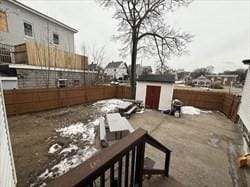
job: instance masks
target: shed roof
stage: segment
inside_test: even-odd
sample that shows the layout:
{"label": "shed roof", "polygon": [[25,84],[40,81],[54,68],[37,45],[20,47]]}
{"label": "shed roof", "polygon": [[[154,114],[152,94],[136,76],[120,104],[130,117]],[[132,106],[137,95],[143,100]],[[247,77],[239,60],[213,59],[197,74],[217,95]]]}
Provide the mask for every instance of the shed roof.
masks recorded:
{"label": "shed roof", "polygon": [[121,65],[120,64],[124,63],[121,61],[113,62],[113,61],[109,63],[106,67],[107,68],[117,68]]}
{"label": "shed roof", "polygon": [[49,21],[61,26],[62,27],[75,33],[79,32],[75,29],[55,19],[40,12],[20,2],[16,0],[6,0],[9,2],[17,6],[26,10],[43,18],[48,20]]}
{"label": "shed roof", "polygon": [[137,81],[150,82],[155,82],[170,83],[174,83],[175,81],[175,75],[171,74],[160,75],[158,74],[150,74],[148,75],[141,75],[138,79]]}

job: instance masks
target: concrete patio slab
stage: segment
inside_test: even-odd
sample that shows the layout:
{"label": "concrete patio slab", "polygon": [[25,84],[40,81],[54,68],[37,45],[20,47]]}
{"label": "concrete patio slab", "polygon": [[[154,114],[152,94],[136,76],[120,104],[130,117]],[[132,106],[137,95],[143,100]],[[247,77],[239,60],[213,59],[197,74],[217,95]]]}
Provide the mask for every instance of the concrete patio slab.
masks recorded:
{"label": "concrete patio slab", "polygon": [[[237,158],[242,152],[242,138],[237,126],[227,119],[224,115],[219,112],[206,113],[202,113],[199,115],[184,115],[180,118],[177,118],[155,111],[146,110],[144,114],[137,114],[132,117],[130,121],[134,128],[142,128],[148,131],[151,135],[162,143],[172,151],[171,157],[170,178],[165,178],[161,176],[154,176],[149,180],[144,180],[144,186],[190,186],[194,187],[207,186],[248,186],[250,183],[250,168],[239,169],[237,165]],[[162,168],[164,165],[164,154],[148,146],[146,148],[146,155],[156,161],[155,168]]]}

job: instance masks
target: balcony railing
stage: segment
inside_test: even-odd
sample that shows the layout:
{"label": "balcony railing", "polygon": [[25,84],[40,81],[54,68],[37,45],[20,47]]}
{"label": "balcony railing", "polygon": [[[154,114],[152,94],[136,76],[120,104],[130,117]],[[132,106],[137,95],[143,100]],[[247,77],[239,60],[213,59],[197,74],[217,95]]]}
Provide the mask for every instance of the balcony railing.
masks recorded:
{"label": "balcony railing", "polygon": [[15,49],[14,46],[7,45],[5,44],[1,44],[0,42],[0,63],[14,63],[14,53]]}
{"label": "balcony railing", "polygon": [[[123,186],[138,187],[142,186],[144,174],[155,175],[164,174],[167,178],[169,175],[169,168],[171,151],[152,137],[143,129],[137,129],[134,133],[130,134],[122,139],[118,142],[103,150],[98,154],[94,156],[85,162],[62,176],[55,179],[48,185],[52,187],[56,187],[89,186],[89,187],[96,186],[104,187],[105,186],[117,187]],[[145,143],[147,143],[165,153],[165,162],[164,169],[154,169],[144,168],[145,148]]]}

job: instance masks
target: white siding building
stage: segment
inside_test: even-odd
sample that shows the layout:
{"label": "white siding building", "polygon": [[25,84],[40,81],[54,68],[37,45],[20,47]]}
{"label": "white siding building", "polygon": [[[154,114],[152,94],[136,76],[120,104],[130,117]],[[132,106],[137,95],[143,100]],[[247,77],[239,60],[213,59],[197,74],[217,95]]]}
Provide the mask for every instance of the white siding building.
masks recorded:
{"label": "white siding building", "polygon": [[250,60],[246,60],[242,62],[245,63],[243,64],[249,65],[248,71],[243,89],[241,101],[239,108],[238,114],[240,119],[239,120],[239,126],[242,128],[243,134],[249,145],[250,145]]}
{"label": "white siding building", "polygon": [[11,144],[8,126],[7,118],[5,109],[4,98],[3,94],[1,80],[0,83],[0,187],[15,187],[17,183],[14,161],[13,157]]}
{"label": "white siding building", "polygon": [[119,61],[117,62],[112,62],[108,64],[105,68],[104,73],[105,74],[113,79],[123,80],[127,78],[125,77],[128,77],[128,68],[125,62]]}
{"label": "white siding building", "polygon": [[162,110],[162,111],[171,109],[171,104],[173,95],[174,83],[175,79],[174,75],[156,75],[152,74],[150,75],[143,75],[138,78],[136,85],[136,100],[141,100],[146,107],[158,110]]}
{"label": "white siding building", "polygon": [[77,30],[70,27],[61,22],[58,21],[25,5],[15,0],[0,0],[0,43],[11,45],[17,45],[23,43],[27,40],[32,40],[41,43],[49,44],[50,46],[54,46],[65,51],[74,52],[74,34],[77,33]]}

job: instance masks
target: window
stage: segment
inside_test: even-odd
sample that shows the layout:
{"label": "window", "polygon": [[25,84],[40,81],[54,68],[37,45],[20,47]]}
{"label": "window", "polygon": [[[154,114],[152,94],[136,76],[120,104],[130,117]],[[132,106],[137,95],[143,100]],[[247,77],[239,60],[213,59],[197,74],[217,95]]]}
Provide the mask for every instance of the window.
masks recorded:
{"label": "window", "polygon": [[7,17],[5,12],[0,11],[0,31],[5,32],[9,31],[8,30]]}
{"label": "window", "polygon": [[67,87],[68,83],[68,80],[66,79],[58,79],[57,82],[57,87],[59,88],[63,88]]}
{"label": "window", "polygon": [[54,33],[53,34],[53,43],[58,45],[59,43],[59,35]]}
{"label": "window", "polygon": [[80,80],[74,80],[73,84],[75,87],[80,86]]}
{"label": "window", "polygon": [[33,35],[32,24],[25,22],[24,23],[24,34],[27,36],[32,37]]}

